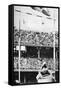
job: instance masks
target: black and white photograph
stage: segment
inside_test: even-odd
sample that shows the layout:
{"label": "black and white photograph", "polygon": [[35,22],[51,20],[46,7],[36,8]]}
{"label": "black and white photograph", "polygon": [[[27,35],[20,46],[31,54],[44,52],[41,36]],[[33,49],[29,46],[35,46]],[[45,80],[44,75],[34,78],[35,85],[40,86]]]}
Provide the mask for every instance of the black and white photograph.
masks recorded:
{"label": "black and white photograph", "polygon": [[[13,57],[11,65],[12,66],[11,70],[12,68],[11,74],[12,72],[13,74],[11,78],[13,80],[9,81],[10,83],[14,85],[35,84],[54,83],[59,83],[59,64],[60,66],[59,59],[59,7],[53,7],[43,6],[23,5],[14,5],[13,8],[13,17],[12,19],[14,24],[13,25],[13,32],[12,30],[13,36]],[[10,71],[10,69],[9,69],[9,73]],[[8,62],[10,63],[10,61]],[[9,67],[10,68],[10,65],[9,66]],[[10,78],[10,76],[8,77]]]}

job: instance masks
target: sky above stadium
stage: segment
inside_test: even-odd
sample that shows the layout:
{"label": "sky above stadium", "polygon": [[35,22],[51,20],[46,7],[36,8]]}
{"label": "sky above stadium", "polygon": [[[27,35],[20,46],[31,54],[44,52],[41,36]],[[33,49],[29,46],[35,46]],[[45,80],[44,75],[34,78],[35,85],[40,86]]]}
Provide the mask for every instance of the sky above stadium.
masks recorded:
{"label": "sky above stadium", "polygon": [[[17,27],[15,28],[19,30],[19,28],[23,30],[32,31],[45,32],[49,32],[58,31],[58,9],[56,8],[40,8],[38,7],[34,8],[34,9],[29,6],[14,6],[14,26]],[[48,12],[49,15],[44,15],[46,14],[42,13],[42,9]]]}

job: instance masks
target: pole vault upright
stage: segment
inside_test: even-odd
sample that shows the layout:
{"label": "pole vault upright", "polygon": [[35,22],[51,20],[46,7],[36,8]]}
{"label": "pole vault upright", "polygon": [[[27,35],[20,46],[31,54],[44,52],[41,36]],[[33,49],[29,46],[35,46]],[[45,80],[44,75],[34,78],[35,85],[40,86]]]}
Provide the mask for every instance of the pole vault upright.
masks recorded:
{"label": "pole vault upright", "polygon": [[18,48],[19,53],[18,62],[18,80],[16,80],[17,83],[21,83],[20,76],[20,59],[21,55],[20,48],[20,11],[18,10],[14,10],[19,13],[19,23],[18,21],[19,27],[19,35]]}
{"label": "pole vault upright", "polygon": [[19,20],[19,60],[18,65],[19,63],[19,83],[20,81],[20,59],[21,55],[20,50],[20,18]]}
{"label": "pole vault upright", "polygon": [[[55,16],[55,10],[54,8],[53,15],[53,54],[54,66],[54,74],[55,72],[55,19],[56,21]],[[54,77],[55,79],[55,74]]]}

